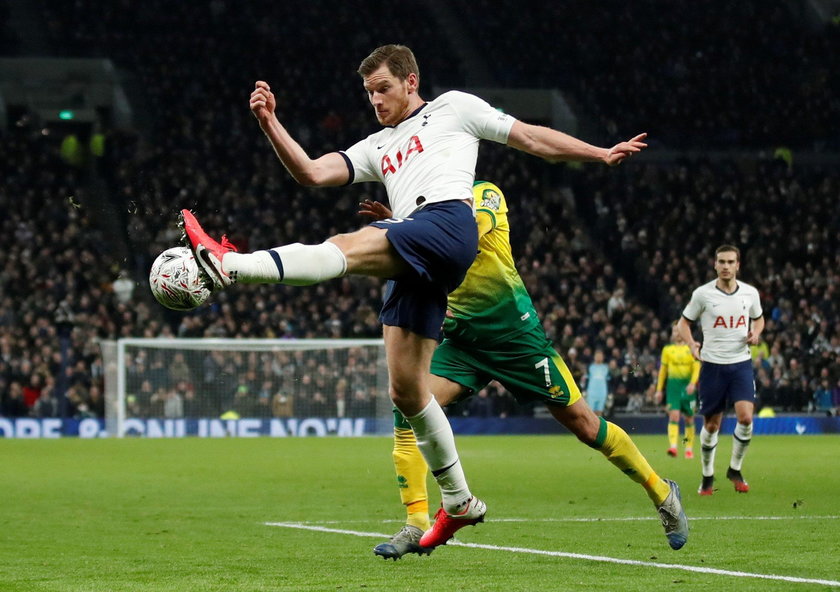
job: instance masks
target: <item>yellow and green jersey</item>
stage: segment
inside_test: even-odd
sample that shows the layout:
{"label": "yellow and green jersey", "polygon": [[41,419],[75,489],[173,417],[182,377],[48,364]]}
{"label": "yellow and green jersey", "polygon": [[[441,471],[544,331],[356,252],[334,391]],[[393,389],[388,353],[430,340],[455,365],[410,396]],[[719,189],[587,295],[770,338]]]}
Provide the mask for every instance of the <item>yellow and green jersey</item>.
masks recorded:
{"label": "yellow and green jersey", "polygon": [[687,344],[669,344],[664,347],[661,354],[661,363],[657,383],[657,390],[663,390],[666,380],[678,380],[689,384],[696,383],[699,377],[700,367],[700,362],[693,357],[690,349]]}
{"label": "yellow and green jersey", "polygon": [[479,236],[478,253],[462,284],[449,295],[448,312],[443,328],[446,338],[465,343],[496,343],[531,329],[540,322],[530,297],[515,267],[509,239],[510,227],[507,215],[508,208],[502,191],[493,183],[482,181],[475,181],[473,190]]}

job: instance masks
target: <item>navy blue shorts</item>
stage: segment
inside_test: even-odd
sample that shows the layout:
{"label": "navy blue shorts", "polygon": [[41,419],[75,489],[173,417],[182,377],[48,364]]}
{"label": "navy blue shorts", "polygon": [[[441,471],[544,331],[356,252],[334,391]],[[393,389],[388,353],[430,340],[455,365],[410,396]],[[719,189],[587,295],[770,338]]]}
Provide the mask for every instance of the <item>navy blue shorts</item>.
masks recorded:
{"label": "navy blue shorts", "polygon": [[463,280],[477,253],[478,238],[477,228],[472,208],[462,201],[454,200],[429,205],[405,218],[397,219],[393,218],[372,223],[373,226],[387,230],[386,237],[398,253],[411,266],[411,273],[388,280],[385,297],[379,318],[384,325],[405,328],[428,338],[439,340],[447,303],[447,297]]}
{"label": "navy blue shorts", "polygon": [[733,404],[738,401],[744,401],[755,402],[755,384],[752,363],[749,359],[744,361],[732,364],[716,364],[703,361],[698,382],[698,396],[700,404],[699,413],[704,416],[709,416],[726,411],[728,404]]}

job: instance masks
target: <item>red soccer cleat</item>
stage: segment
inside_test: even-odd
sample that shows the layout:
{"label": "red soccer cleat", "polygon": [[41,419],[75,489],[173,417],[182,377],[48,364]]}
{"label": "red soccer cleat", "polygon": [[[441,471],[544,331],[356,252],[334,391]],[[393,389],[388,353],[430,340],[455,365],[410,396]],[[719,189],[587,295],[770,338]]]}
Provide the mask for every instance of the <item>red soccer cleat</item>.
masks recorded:
{"label": "red soccer cleat", "polygon": [[735,470],[730,467],[727,471],[727,477],[734,485],[736,491],[740,493],[745,493],[749,492],[750,488],[749,484],[746,482],[741,474],[740,470]]}
{"label": "red soccer cleat", "polygon": [[182,224],[185,234],[194,253],[196,261],[214,290],[227,287],[236,282],[235,274],[230,275],[223,271],[222,260],[226,253],[237,250],[233,244],[224,235],[220,242],[211,238],[202,228],[193,214],[189,210],[183,209],[181,213]]}
{"label": "red soccer cleat", "polygon": [[428,550],[447,543],[460,528],[483,522],[486,511],[486,504],[474,496],[469,499],[464,510],[456,515],[450,515],[441,507],[436,514],[434,525],[420,537],[419,545]]}
{"label": "red soccer cleat", "polygon": [[675,457],[678,455],[678,451],[676,447],[672,447],[667,450],[667,452],[668,456]]}
{"label": "red soccer cleat", "polygon": [[685,455],[685,459],[693,459],[694,457],[693,451],[691,449],[687,449],[685,452],[684,457]]}

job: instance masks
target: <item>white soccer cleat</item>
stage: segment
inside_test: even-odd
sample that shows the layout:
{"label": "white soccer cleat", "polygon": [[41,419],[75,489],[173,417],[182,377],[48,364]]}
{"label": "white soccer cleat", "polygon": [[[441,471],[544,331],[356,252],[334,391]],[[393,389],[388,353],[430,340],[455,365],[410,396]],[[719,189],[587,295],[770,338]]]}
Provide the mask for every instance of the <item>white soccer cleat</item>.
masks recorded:
{"label": "white soccer cleat", "polygon": [[665,534],[672,549],[677,550],[681,549],[687,542],[689,531],[688,521],[681,504],[681,496],[679,486],[673,481],[665,479],[670,488],[670,492],[662,504],[657,507],[658,512],[663,526],[665,530]]}
{"label": "white soccer cleat", "polygon": [[373,551],[376,555],[381,556],[386,560],[390,558],[396,560],[409,553],[416,553],[419,555],[429,555],[433,549],[427,549],[420,546],[419,542],[424,532],[418,527],[411,525],[404,525],[400,531],[390,538],[389,542],[381,543],[375,547]]}

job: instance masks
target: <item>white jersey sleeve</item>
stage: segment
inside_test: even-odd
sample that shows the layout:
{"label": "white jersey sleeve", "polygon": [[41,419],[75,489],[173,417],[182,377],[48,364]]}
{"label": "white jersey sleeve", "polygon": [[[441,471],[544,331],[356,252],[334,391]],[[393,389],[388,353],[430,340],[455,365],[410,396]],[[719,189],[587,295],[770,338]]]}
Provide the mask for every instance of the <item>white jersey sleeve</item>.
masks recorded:
{"label": "white jersey sleeve", "polygon": [[682,312],[682,316],[692,322],[696,322],[704,310],[703,285],[699,288],[695,289],[692,293],[691,299]]}
{"label": "white jersey sleeve", "polygon": [[763,316],[763,311],[762,307],[760,303],[760,298],[758,290],[751,286],[747,286],[750,288],[753,298],[753,302],[749,310],[750,319],[755,320]]}
{"label": "white jersey sleeve", "polygon": [[377,181],[385,185],[394,217],[405,217],[419,207],[448,200],[473,200],[472,184],[474,180],[479,141],[483,139],[501,143],[505,143],[515,120],[512,116],[498,111],[476,96],[457,91],[450,91],[423,105],[396,126],[385,128],[341,152],[347,163],[350,174],[350,183]]}
{"label": "white jersey sleeve", "polygon": [[506,143],[511,129],[515,121],[513,117],[494,108],[482,99],[474,95],[457,91],[449,91],[446,95],[450,103],[454,108],[464,125],[464,130],[478,138],[501,143]]}
{"label": "white jersey sleeve", "polygon": [[350,183],[369,182],[382,181],[377,172],[379,168],[378,164],[369,157],[375,152],[368,149],[374,136],[369,136],[355,144],[346,150],[339,153],[344,156],[351,174]]}

